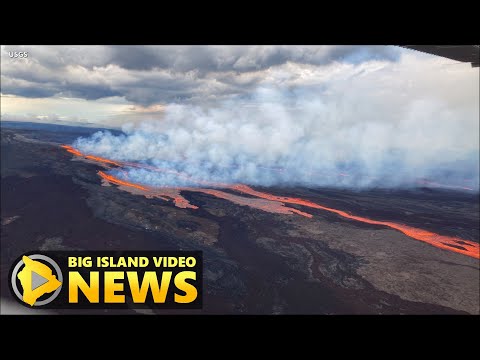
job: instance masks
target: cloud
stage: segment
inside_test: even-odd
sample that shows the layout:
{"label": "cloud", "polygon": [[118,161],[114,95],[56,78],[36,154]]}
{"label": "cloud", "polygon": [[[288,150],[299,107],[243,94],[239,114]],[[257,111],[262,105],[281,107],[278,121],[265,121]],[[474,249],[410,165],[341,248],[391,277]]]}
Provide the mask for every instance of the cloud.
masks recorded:
{"label": "cloud", "polygon": [[[118,126],[126,122],[133,123],[125,128],[127,136],[115,137],[104,133],[75,144],[85,151],[108,157],[148,162],[179,171],[185,171],[198,179],[270,185],[295,183],[351,187],[413,185],[418,178],[429,177],[456,184],[468,179],[478,188],[479,113],[478,70],[454,61],[391,46],[54,46],[1,46],[2,119],[37,119],[54,122],[68,120],[80,122],[87,120],[105,126]],[[171,175],[131,169],[128,176],[152,184],[178,184],[179,179]],[[28,59],[12,59],[7,54],[11,51],[29,51]]]}
{"label": "cloud", "polygon": [[[240,95],[253,90],[272,69],[307,65],[316,67],[334,63],[359,64],[370,60],[389,61],[398,61],[401,51],[395,47],[381,46],[184,46],[2,46],[2,93],[34,98],[39,97],[67,96],[92,100],[115,96],[121,96],[134,103],[147,106],[153,104],[186,101],[214,101],[233,95]],[[8,56],[9,51],[27,51],[29,55],[27,59],[13,59]]]}
{"label": "cloud", "polygon": [[[125,135],[115,136],[107,132],[77,140],[75,144],[81,151],[118,160],[138,161],[185,173],[197,180],[234,183],[239,182],[266,186],[299,184],[363,188],[375,186],[387,187],[414,186],[423,178],[458,186],[467,185],[478,190],[479,174],[479,106],[478,71],[465,64],[450,66],[435,58],[406,55],[397,63],[374,60],[357,63],[330,63],[322,66],[289,63],[263,70],[262,77],[252,80],[256,73],[242,73],[237,81],[229,71],[222,74],[227,80],[253,90],[217,101],[213,107],[190,103],[166,105],[161,120],[124,127]],[[141,169],[128,169],[129,180],[159,186],[196,185],[170,172],[160,172]]]}
{"label": "cloud", "polygon": [[1,113],[1,121],[29,122],[42,123],[56,124],[77,125],[86,126],[91,124],[85,119],[83,119],[73,116],[72,117],[60,116],[57,114],[46,114],[42,115],[32,114],[26,114],[16,115],[18,114]]}
{"label": "cloud", "polygon": [[[57,97],[39,98],[28,98],[11,95],[2,95],[0,98],[1,120],[12,121],[40,121],[48,123],[59,121],[70,121],[79,125],[89,123],[93,123],[107,128],[120,126],[124,122],[136,120],[139,121],[142,117],[135,118],[136,113],[144,113],[146,117],[147,111],[142,112],[143,108],[139,106],[133,107],[121,97],[112,97],[99,100],[89,100],[74,98],[61,98]],[[153,108],[150,112],[151,116],[157,118],[160,111],[159,108],[156,115],[153,111],[158,108]]]}
{"label": "cloud", "polygon": [[378,46],[367,46],[363,47],[353,46],[164,46],[160,47],[150,46],[123,46],[111,48],[113,52],[111,59],[112,62],[126,69],[141,70],[149,70],[155,68],[164,68],[182,72],[195,70],[201,72],[213,72],[234,71],[241,72],[262,70],[274,66],[281,65],[289,61],[303,64],[322,65],[335,61],[356,61],[376,59],[387,59],[393,61],[398,59],[399,51],[392,47]]}

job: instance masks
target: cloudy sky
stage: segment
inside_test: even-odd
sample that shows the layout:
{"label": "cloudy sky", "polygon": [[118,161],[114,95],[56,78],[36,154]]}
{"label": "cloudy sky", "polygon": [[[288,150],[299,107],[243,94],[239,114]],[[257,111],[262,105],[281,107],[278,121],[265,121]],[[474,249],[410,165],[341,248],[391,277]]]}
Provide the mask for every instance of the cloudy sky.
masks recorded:
{"label": "cloudy sky", "polygon": [[[74,145],[85,152],[120,160],[145,161],[187,173],[193,177],[222,182],[241,182],[267,185],[299,182],[333,186],[397,186],[415,183],[420,177],[479,189],[479,70],[468,64],[393,46],[1,46],[1,120],[48,122],[123,128],[124,136],[101,133],[86,139],[78,139]],[[144,183],[160,185],[178,185],[178,179],[160,177],[158,173],[138,172],[133,169],[128,176]],[[28,58],[10,58],[11,51],[28,51]],[[266,169],[287,169],[281,173]]]}
{"label": "cloudy sky", "polygon": [[[2,120],[93,123],[109,127],[117,127],[127,122],[161,118],[165,105],[176,103],[189,103],[209,107],[229,99],[236,99],[246,106],[251,106],[253,94],[264,88],[275,89],[284,93],[298,94],[305,90],[314,90],[318,97],[332,95],[335,81],[362,77],[368,72],[377,72],[378,76],[370,81],[376,90],[391,91],[390,84],[403,93],[410,92],[422,96],[446,96],[444,86],[452,84],[457,88],[453,96],[465,102],[471,101],[475,95],[475,71],[469,65],[393,46],[1,46],[1,110]],[[10,58],[10,51],[27,51],[28,59]]]}

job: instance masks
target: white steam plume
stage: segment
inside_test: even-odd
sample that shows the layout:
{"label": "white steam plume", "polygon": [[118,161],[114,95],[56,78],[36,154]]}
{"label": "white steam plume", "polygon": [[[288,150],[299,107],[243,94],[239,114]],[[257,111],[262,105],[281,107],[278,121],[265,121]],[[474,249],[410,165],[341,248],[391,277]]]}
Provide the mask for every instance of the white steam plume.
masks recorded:
{"label": "white steam plume", "polygon": [[[216,182],[261,185],[295,185],[356,187],[354,188],[417,186],[419,179],[426,178],[433,182],[479,189],[479,133],[478,70],[464,65],[445,65],[442,61],[404,56],[399,63],[370,62],[357,65],[337,64],[321,67],[288,64],[280,68],[266,71],[265,80],[254,94],[233,99],[211,106],[171,104],[167,106],[163,118],[123,127],[124,135],[115,136],[108,132],[99,132],[88,138],[80,138],[73,145],[82,151],[116,160],[138,161],[188,174],[192,179]],[[130,168],[127,175],[131,181],[160,186],[197,185],[186,178],[173,173]]]}

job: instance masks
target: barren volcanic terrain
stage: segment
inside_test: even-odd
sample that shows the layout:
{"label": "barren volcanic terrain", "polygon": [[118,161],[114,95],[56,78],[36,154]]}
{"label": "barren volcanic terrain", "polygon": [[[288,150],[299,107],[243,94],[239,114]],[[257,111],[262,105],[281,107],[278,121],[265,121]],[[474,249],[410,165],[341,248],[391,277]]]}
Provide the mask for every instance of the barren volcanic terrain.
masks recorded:
{"label": "barren volcanic terrain", "polygon": [[[381,190],[357,191],[337,189],[288,187],[261,188],[238,184],[213,187],[208,184],[185,188],[151,188],[115,178],[107,172],[124,164],[82,153],[68,146],[76,137],[85,135],[85,129],[72,128],[60,131],[46,127],[37,129],[2,127],[1,136],[1,299],[11,300],[7,276],[12,261],[25,251],[74,249],[97,250],[157,250],[180,249],[202,250],[204,259],[204,307],[201,313],[284,314],[479,314],[479,198],[477,193],[423,187],[410,190]],[[165,313],[155,308],[140,311]]]}

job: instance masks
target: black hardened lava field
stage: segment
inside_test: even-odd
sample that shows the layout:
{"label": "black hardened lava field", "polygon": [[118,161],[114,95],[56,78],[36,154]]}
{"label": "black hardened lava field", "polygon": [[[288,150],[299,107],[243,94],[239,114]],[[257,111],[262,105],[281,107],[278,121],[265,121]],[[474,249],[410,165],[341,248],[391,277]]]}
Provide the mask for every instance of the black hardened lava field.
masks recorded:
{"label": "black hardened lava field", "polygon": [[[478,193],[421,187],[399,190],[376,189],[364,190],[312,187],[262,187],[246,185],[189,187],[154,190],[118,179],[108,174],[108,169],[122,166],[107,159],[96,158],[64,145],[92,130],[66,127],[61,131],[45,127],[36,129],[4,126],[1,132],[1,263],[10,265],[18,255],[33,250],[184,250],[202,250],[204,260],[204,290],[203,309],[186,311],[181,313],[228,314],[479,314],[479,308],[479,200]],[[13,301],[8,286],[9,266],[1,266],[1,297]],[[96,311],[103,313],[176,313],[172,310],[132,309],[122,311],[108,310]]]}

